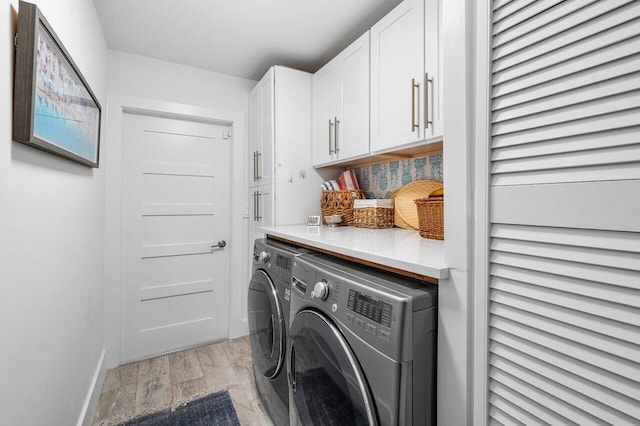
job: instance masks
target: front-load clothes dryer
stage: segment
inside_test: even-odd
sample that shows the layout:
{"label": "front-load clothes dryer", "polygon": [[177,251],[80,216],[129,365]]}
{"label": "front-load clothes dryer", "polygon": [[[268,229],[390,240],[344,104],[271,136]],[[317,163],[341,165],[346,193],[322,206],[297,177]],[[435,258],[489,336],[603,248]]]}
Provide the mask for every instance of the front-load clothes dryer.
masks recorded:
{"label": "front-load clothes dryer", "polygon": [[248,291],[248,317],[254,374],[257,388],[265,408],[276,426],[289,424],[288,385],[286,375],[286,356],[289,321],[289,305],[293,260],[296,256],[309,251],[272,240],[258,239],[254,243],[253,262],[253,272]]}
{"label": "front-load clothes dryer", "polygon": [[437,320],[437,286],[387,273],[325,255],[302,255],[294,260],[290,308],[291,312],[288,366],[290,393],[290,417],[292,425],[435,425],[435,371]]}

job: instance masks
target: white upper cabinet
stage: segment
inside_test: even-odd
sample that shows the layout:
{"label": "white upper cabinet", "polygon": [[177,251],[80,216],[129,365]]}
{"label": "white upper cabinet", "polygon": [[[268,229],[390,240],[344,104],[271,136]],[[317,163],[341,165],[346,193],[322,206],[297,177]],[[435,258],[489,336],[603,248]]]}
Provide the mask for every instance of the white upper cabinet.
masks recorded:
{"label": "white upper cabinet", "polygon": [[370,38],[368,31],[339,55],[341,68],[342,96],[342,120],[337,123],[337,136],[335,148],[338,159],[346,159],[369,152],[369,133],[370,123],[369,119],[370,89],[370,66],[369,62]]}
{"label": "white upper cabinet", "polygon": [[313,161],[314,165],[330,162],[334,159],[335,122],[340,106],[341,89],[338,62],[334,59],[313,75]]}
{"label": "white upper cabinet", "polygon": [[272,67],[254,88],[250,93],[249,102],[249,139],[248,143],[249,149],[249,186],[253,187],[261,185],[268,184],[272,181],[274,169],[273,164],[274,140],[274,80],[273,75],[274,71]]}
{"label": "white upper cabinet", "polygon": [[314,165],[319,165],[344,160],[369,153],[369,32],[367,32],[348,47],[313,76],[313,159]]}
{"label": "white upper cabinet", "polygon": [[371,152],[390,150],[425,140],[442,136],[441,98],[440,23],[440,15],[439,0],[405,0],[371,28]]}
{"label": "white upper cabinet", "polygon": [[425,77],[426,85],[425,98],[424,133],[424,139],[443,137],[442,92],[443,85],[442,82],[442,57],[441,0],[425,0]]}
{"label": "white upper cabinet", "polygon": [[371,28],[371,150],[376,151],[421,140],[423,136],[421,121],[420,100],[422,99],[424,56],[424,0],[405,0]]}

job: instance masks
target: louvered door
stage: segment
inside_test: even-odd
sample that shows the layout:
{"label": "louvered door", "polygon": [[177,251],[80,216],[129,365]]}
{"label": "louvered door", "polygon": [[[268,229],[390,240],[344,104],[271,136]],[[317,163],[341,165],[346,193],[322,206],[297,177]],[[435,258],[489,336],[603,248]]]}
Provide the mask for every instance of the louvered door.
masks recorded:
{"label": "louvered door", "polygon": [[491,79],[490,202],[488,405],[489,422],[497,424],[640,424],[640,2],[626,0],[580,1],[576,0],[496,1],[492,3]]}

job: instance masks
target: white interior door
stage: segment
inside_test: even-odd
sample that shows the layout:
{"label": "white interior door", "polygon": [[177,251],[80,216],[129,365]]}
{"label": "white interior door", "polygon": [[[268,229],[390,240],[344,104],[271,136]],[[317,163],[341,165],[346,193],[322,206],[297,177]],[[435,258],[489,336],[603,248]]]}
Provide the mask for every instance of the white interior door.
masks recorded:
{"label": "white interior door", "polygon": [[213,124],[125,113],[123,136],[123,282],[122,361],[129,361],[228,337],[229,259],[228,249],[216,247],[218,241],[227,241],[229,234],[229,171],[230,149],[229,128]]}

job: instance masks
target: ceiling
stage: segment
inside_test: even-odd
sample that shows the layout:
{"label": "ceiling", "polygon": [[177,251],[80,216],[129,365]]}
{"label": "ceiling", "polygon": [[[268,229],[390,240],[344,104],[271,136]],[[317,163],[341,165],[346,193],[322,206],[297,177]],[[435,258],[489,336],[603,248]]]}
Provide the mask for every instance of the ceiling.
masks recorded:
{"label": "ceiling", "polygon": [[94,0],[109,48],[258,81],[271,65],[279,64],[313,73],[364,32],[402,0],[167,0]]}

